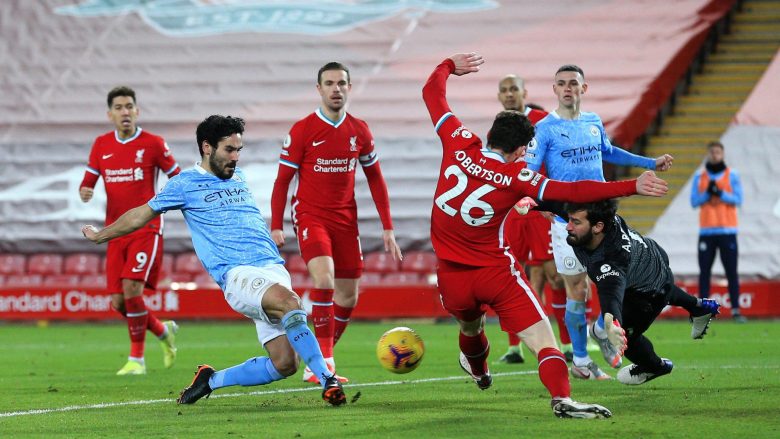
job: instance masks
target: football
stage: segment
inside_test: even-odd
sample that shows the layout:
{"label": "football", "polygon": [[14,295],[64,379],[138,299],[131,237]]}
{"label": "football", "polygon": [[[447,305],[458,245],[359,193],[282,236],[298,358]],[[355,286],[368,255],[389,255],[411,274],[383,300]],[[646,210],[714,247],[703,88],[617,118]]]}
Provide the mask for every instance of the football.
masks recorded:
{"label": "football", "polygon": [[423,358],[424,352],[424,343],[420,336],[413,330],[407,327],[396,327],[385,332],[381,337],[377,345],[377,356],[380,363],[384,368],[393,373],[402,374],[408,373],[416,369]]}

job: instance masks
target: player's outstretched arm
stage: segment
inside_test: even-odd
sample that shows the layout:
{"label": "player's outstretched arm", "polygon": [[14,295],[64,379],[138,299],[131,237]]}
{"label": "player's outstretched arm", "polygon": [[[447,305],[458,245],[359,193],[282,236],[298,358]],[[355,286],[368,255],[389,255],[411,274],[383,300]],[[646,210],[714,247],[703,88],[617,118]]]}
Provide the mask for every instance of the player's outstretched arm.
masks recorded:
{"label": "player's outstretched arm", "polygon": [[673,157],[669,154],[665,154],[655,159],[656,167],[655,169],[659,171],[668,171],[672,167],[673,161]]}
{"label": "player's outstretched arm", "polygon": [[481,55],[480,55],[475,52],[469,53],[461,53],[455,54],[449,57],[453,62],[455,67],[453,74],[459,76],[480,71],[479,70],[479,66],[483,64],[484,60]]}
{"label": "player's outstretched arm", "polygon": [[126,212],[113,223],[102,230],[98,231],[93,225],[86,225],[81,228],[84,237],[96,244],[100,244],[105,242],[128,234],[139,229],[161,214],[155,211],[147,204],[143,204]]}
{"label": "player's outstretched arm", "polygon": [[667,182],[656,176],[653,171],[644,171],[636,180],[636,186],[637,194],[647,196],[660,197],[666,194],[668,190]]}

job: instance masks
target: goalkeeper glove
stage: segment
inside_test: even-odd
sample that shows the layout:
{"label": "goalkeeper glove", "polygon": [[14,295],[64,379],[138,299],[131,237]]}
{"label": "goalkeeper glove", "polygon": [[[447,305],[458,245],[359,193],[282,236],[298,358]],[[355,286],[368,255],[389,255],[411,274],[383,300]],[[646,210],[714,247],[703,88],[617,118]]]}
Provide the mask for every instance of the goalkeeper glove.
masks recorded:
{"label": "goalkeeper glove", "polygon": [[627,339],[624,331],[617,320],[614,320],[614,316],[609,313],[605,313],[604,316],[605,330],[610,343],[618,352],[621,357],[627,347]]}

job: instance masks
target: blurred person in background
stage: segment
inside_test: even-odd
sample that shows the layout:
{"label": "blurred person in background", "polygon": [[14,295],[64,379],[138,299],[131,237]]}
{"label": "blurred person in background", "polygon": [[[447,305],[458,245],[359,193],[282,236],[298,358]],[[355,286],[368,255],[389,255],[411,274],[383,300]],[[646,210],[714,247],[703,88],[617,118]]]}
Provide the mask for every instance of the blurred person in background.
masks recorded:
{"label": "blurred person in background", "polygon": [[738,226],[737,207],[741,206],[743,198],[742,188],[738,172],[724,164],[724,145],[718,141],[711,141],[707,147],[707,155],[704,169],[699,171],[694,177],[690,200],[692,208],[699,208],[699,220],[700,228],[698,244],[698,262],[700,270],[699,281],[699,294],[703,299],[710,296],[711,272],[717,251],[718,252],[727,278],[732,317],[736,323],[745,323],[748,319],[741,314],[739,300],[740,288],[738,272],[738,245],[737,240]]}

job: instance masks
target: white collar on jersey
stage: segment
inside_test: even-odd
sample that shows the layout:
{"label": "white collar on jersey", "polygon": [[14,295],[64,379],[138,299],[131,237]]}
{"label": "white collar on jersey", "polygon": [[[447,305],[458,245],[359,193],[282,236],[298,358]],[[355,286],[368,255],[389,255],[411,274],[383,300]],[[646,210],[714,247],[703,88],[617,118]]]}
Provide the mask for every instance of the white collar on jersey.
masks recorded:
{"label": "white collar on jersey", "polygon": [[348,112],[345,111],[341,118],[337,121],[334,122],[322,113],[321,108],[318,107],[315,111],[315,114],[322,120],[335,128],[338,128],[344,121]]}
{"label": "white collar on jersey", "polygon": [[122,140],[120,138],[117,130],[114,131],[116,141],[121,144],[126,144],[134,140],[139,137],[142,131],[141,127],[137,127],[135,132],[134,135],[127,139]]}
{"label": "white collar on jersey", "polygon": [[482,147],[481,152],[483,156],[497,160],[503,163],[507,162],[501,154],[491,150],[486,147]]}

